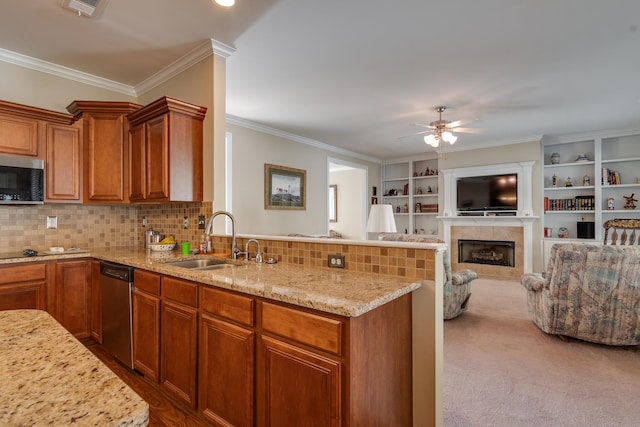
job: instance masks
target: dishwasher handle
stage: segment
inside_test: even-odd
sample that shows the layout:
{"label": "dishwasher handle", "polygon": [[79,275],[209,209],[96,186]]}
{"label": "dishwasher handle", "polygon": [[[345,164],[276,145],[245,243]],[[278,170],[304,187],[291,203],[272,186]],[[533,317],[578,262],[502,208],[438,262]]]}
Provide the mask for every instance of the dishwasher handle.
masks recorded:
{"label": "dishwasher handle", "polygon": [[104,261],[100,261],[100,271],[102,276],[110,277],[118,280],[131,283],[133,280],[133,267],[128,266]]}

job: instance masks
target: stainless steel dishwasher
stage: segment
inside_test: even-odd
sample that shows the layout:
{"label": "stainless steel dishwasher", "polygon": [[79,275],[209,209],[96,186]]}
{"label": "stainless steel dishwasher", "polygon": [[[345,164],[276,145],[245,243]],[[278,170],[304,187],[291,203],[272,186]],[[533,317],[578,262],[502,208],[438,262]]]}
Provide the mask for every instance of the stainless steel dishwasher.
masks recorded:
{"label": "stainless steel dishwasher", "polygon": [[133,369],[132,317],[133,267],[118,264],[105,261],[101,261],[100,266],[101,277],[100,279],[102,299],[102,331],[103,347],[117,359],[128,367]]}

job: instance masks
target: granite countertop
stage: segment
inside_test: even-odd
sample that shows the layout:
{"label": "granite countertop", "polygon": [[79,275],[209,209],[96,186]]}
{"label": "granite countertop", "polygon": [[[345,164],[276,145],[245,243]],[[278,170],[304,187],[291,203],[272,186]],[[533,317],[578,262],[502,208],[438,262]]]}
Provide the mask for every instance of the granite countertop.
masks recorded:
{"label": "granite countertop", "polygon": [[119,426],[144,426],[148,425],[149,405],[143,400],[118,377],[46,312],[37,310],[10,310],[0,312],[0,395],[2,399],[0,406],[0,425],[11,426],[67,425],[90,426],[102,425]]}
{"label": "granite countertop", "polygon": [[207,255],[182,256],[179,251],[164,252],[152,252],[144,250],[120,250],[92,250],[91,255],[96,258],[119,263],[180,278],[239,292],[349,317],[359,316],[403,295],[418,289],[421,285],[420,281],[389,275],[358,272],[325,267],[310,267],[285,263],[269,264],[250,261],[235,261],[227,259],[227,263],[235,263],[233,267],[205,271],[193,270],[165,264],[178,259],[212,257]]}
{"label": "granite countertop", "polygon": [[0,265],[19,262],[30,262],[87,257],[123,264],[146,270],[269,299],[349,317],[359,316],[403,295],[418,289],[421,285],[421,281],[389,275],[368,273],[325,267],[311,267],[285,263],[270,264],[247,261],[234,261],[227,258],[226,262],[236,264],[228,268],[202,271],[167,265],[170,261],[207,257],[212,255],[195,255],[183,256],[180,251],[157,252],[136,248],[121,248],[117,249],[93,249],[86,251],[13,259],[0,259]]}

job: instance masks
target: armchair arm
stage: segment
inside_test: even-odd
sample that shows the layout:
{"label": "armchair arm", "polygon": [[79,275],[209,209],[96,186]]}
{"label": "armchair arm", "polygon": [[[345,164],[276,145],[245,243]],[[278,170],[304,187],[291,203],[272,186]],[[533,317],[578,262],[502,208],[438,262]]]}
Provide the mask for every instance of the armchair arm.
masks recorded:
{"label": "armchair arm", "polygon": [[462,285],[470,282],[473,280],[478,278],[478,274],[474,271],[469,269],[465,269],[458,272],[452,274],[452,285]]}
{"label": "armchair arm", "polygon": [[547,279],[543,275],[539,273],[526,273],[522,275],[520,280],[523,287],[524,287],[529,291],[538,292],[544,289],[549,289],[549,283]]}

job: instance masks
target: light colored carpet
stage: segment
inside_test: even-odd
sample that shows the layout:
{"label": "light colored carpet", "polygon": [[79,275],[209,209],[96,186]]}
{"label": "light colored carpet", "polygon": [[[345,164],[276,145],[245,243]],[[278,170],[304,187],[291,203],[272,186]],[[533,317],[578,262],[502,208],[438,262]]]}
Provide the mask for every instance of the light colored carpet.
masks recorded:
{"label": "light colored carpet", "polygon": [[566,343],[541,331],[529,320],[526,303],[526,290],[517,282],[480,279],[473,282],[469,309],[460,317],[444,322],[444,425],[448,427],[471,426],[640,426],[640,351],[635,347],[628,349],[598,345],[575,340]]}

